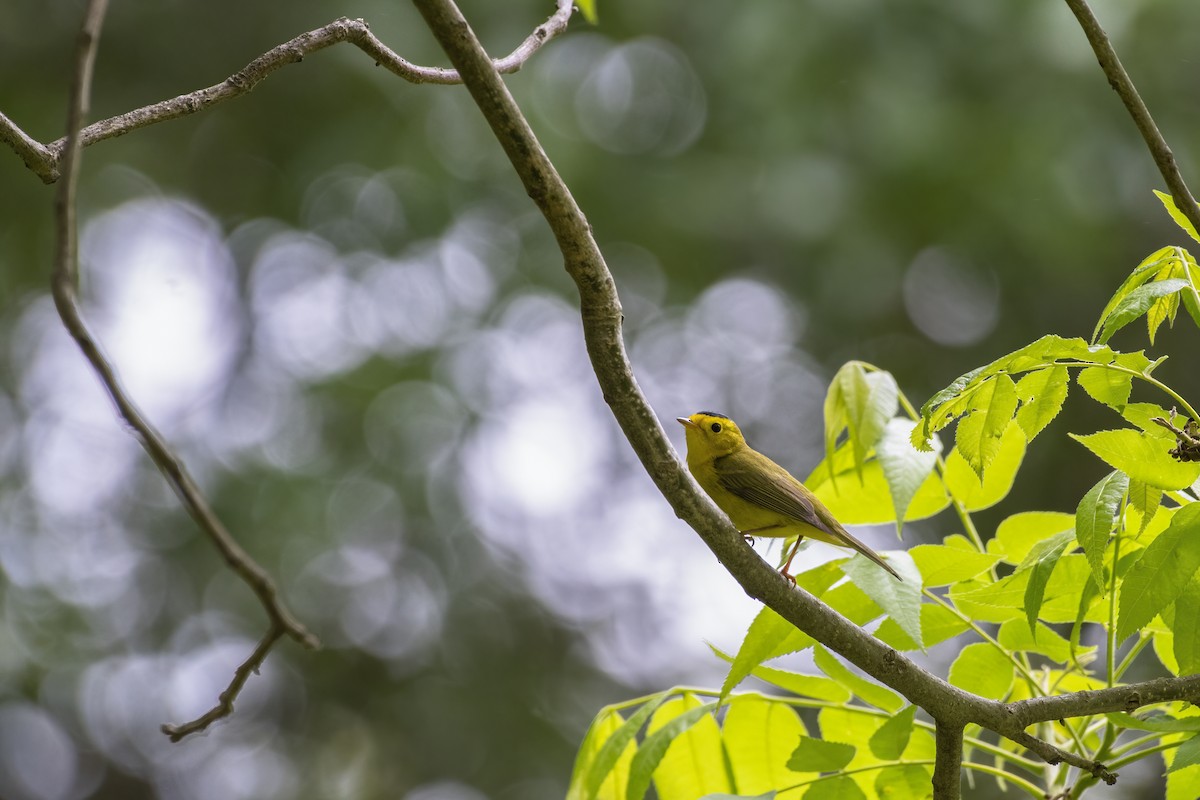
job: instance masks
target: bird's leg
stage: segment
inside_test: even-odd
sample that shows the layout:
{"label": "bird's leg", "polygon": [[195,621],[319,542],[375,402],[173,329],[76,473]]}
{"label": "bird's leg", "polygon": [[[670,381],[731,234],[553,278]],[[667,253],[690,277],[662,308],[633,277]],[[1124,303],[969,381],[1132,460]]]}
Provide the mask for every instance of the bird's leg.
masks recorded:
{"label": "bird's leg", "polygon": [[779,571],[794,587],[796,581],[790,572],[790,567],[793,560],[799,550],[804,537],[798,536],[796,541],[791,550],[784,565]]}

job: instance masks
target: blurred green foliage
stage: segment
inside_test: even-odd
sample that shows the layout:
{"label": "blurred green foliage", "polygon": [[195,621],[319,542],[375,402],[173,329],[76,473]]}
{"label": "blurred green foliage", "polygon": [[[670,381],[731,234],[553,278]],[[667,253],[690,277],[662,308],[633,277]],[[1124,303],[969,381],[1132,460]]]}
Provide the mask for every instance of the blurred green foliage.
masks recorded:
{"label": "blurred green foliage", "polygon": [[[0,795],[7,797],[410,797],[414,800],[562,797],[574,752],[596,708],[641,690],[720,674],[701,638],[732,644],[755,612],[636,469],[590,378],[559,253],[462,88],[405,85],[346,45],[281,70],[247,97],[87,149],[81,179],[86,310],[139,400],[180,449],[230,528],[278,578],[291,604],[328,645],[313,655],[284,644],[250,683],[233,719],[196,740],[170,746],[156,728],[204,711],[265,626],[251,595],[227,573],[121,427],[55,322],[47,296],[52,189],[0,152],[0,336],[0,431]],[[579,20],[508,82],[591,221],[617,278],[638,376],[663,419],[704,407],[723,409],[799,475],[820,459],[824,385],[842,362],[859,358],[888,369],[914,398],[1046,331],[1084,336],[1111,289],[1144,254],[1178,237],[1150,191],[1162,183],[1064,5],[1027,0],[1004,4],[769,0],[757,3],[603,3],[594,28]],[[394,50],[419,63],[443,63],[413,8],[394,3],[253,5],[115,3],[104,27],[92,103],[99,118],[219,82],[264,50],[341,15],[363,17]],[[1189,177],[1195,174],[1196,73],[1187,59],[1196,12],[1186,0],[1099,3],[1096,9]],[[81,6],[12,0],[0,8],[0,110],[43,142],[61,136],[69,58]],[[1068,509],[1100,476],[1062,468],[1077,452],[1032,453],[1011,498],[1022,507]],[[463,4],[490,51],[506,52],[553,9],[527,1]],[[1177,357],[1155,374],[1193,397],[1197,376]],[[1193,331],[1163,339],[1173,353],[1194,351]],[[905,545],[946,532],[906,525]]]}

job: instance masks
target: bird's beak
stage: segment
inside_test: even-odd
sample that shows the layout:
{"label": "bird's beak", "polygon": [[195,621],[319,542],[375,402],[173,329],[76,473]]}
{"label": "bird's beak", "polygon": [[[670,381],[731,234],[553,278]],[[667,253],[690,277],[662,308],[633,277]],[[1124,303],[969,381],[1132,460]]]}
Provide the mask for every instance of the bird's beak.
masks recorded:
{"label": "bird's beak", "polygon": [[678,422],[687,428],[694,429],[699,429],[699,426],[691,420],[687,418],[680,417],[676,418]]}

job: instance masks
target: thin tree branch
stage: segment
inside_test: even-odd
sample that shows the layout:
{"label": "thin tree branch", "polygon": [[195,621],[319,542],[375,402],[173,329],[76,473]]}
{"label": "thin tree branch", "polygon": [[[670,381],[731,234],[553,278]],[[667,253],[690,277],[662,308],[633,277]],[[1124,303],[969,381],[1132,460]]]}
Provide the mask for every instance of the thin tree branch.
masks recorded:
{"label": "thin tree branch", "polygon": [[1085,0],[1066,0],[1087,38],[1110,85],[1117,93],[1133,119],[1170,191],[1176,205],[1196,229],[1200,231],[1200,209],[1182,177],[1173,154],[1120,61],[1105,32]]}
{"label": "thin tree branch", "polygon": [[[300,35],[268,51],[219,84],[133,110],[89,125],[81,130],[80,142],[83,147],[154,124],[194,114],[221,102],[247,93],[268,76],[287,65],[301,61],[306,56],[342,42],[349,42],[371,56],[376,64],[413,83],[457,84],[462,81],[456,70],[416,65],[401,57],[376,38],[363,20],[343,17],[322,27]],[[61,159],[66,145],[65,138],[43,145],[29,137],[7,117],[0,113],[0,140],[9,145],[44,182],[51,183],[58,179]],[[538,27],[511,53],[495,62],[496,69],[505,73],[515,72],[546,43],[566,29],[573,9],[572,0],[556,0],[556,12]]]}
{"label": "thin tree branch", "polygon": [[[89,0],[79,38],[67,117],[67,131],[62,151],[64,175],[55,192],[56,250],[51,292],[61,319],[109,393],[121,417],[133,428],[142,444],[182,500],[184,506],[217,547],[231,569],[243,579],[257,595],[271,622],[268,634],[247,664],[256,669],[276,639],[285,633],[309,648],[317,647],[317,640],[279,601],[275,585],[267,573],[238,545],[213,512],[184,466],[122,388],[113,366],[106,358],[82,318],[77,299],[78,269],[76,208],[77,185],[82,142],[81,127],[88,109],[95,53],[108,0]],[[200,719],[179,728],[179,737],[203,728],[210,722],[228,713],[249,672],[239,672],[221,698],[221,705]]]}
{"label": "thin tree branch", "polygon": [[961,796],[961,776],[964,726],[937,722],[935,729],[935,761],[932,782],[934,797],[938,800],[958,800]]}
{"label": "thin tree branch", "polygon": [[213,723],[231,714],[234,709],[234,702],[251,674],[257,674],[263,662],[277,640],[288,632],[280,625],[272,622],[268,630],[252,653],[235,671],[233,679],[228,686],[219,696],[218,703],[206,713],[191,721],[180,725],[163,724],[160,730],[169,737],[172,742],[178,742],[190,734],[204,730]]}
{"label": "thin tree branch", "polygon": [[[585,345],[605,401],[650,477],[678,515],[692,527],[744,590],[802,630],[934,716],[945,741],[960,740],[962,727],[971,721],[1024,745],[1046,760],[1071,763],[1093,774],[1114,778],[1102,766],[1062,751],[1025,732],[1025,726],[1039,720],[1094,713],[1096,694],[1126,710],[1153,702],[1190,699],[1197,689],[1188,679],[1166,679],[1095,692],[1084,692],[1007,704],[972,695],[927,672],[803,590],[790,584],[755,553],[702,493],[685,470],[638,385],[627,356],[621,332],[623,317],[615,285],[587,220],[541,146],[492,63],[452,0],[413,0],[459,73],[536,205],[546,218],[564,256],[564,266],[579,290]],[[949,766],[942,767],[941,781],[949,787]],[[938,797],[957,797],[946,787]]]}

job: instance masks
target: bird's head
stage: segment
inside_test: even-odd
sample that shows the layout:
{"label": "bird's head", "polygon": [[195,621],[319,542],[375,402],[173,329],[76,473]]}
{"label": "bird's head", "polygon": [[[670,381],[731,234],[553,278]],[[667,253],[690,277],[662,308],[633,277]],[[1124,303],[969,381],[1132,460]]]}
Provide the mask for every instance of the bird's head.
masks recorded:
{"label": "bird's head", "polygon": [[714,458],[729,454],[745,445],[745,440],[736,423],[724,415],[709,411],[700,411],[686,418],[682,417],[676,419],[686,428],[686,440],[689,453]]}

